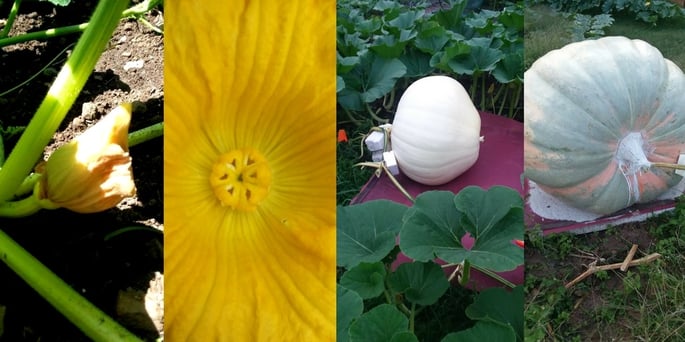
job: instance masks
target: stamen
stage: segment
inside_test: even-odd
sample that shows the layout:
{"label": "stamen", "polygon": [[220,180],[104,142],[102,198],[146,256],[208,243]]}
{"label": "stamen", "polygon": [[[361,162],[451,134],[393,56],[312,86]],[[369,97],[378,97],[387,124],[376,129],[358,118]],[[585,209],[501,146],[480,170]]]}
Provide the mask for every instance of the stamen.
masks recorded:
{"label": "stamen", "polygon": [[244,211],[250,211],[256,209],[260,202],[266,198],[271,182],[271,172],[265,158],[257,151],[253,149],[236,149],[220,156],[214,165],[210,178],[210,184],[214,190],[215,194],[223,206],[227,206],[233,209]]}

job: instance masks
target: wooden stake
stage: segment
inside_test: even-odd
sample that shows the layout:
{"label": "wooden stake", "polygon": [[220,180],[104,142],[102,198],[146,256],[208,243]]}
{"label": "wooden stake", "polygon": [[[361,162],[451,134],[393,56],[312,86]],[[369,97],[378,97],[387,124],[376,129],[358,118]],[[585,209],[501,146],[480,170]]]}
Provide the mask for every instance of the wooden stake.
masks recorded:
{"label": "wooden stake", "polygon": [[[566,290],[570,288],[584,279],[597,272],[621,268],[623,263],[615,263],[615,264],[596,266],[591,264],[588,269],[570,282],[565,285]],[[649,255],[635,260],[630,261],[628,264],[629,267],[638,265],[648,263],[662,256],[658,253],[653,253]]]}
{"label": "wooden stake", "polygon": [[626,271],[629,266],[629,263],[632,261],[635,254],[637,250],[638,246],[637,244],[633,244],[628,254],[621,265],[620,270],[624,272]]}

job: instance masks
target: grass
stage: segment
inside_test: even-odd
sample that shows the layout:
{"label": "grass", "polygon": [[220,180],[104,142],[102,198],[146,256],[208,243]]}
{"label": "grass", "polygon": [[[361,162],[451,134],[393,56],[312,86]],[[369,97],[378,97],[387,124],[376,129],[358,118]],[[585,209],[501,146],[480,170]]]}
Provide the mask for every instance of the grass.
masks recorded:
{"label": "grass", "polygon": [[349,140],[346,142],[338,142],[337,149],[336,177],[337,189],[337,205],[348,205],[350,202],[372,175],[374,170],[369,168],[362,168],[354,165],[359,162],[371,161],[371,156],[364,146],[363,156],[360,146],[363,144],[364,135],[367,134],[371,127],[371,123],[357,127],[353,125],[341,125],[338,129],[345,129],[347,135]]}
{"label": "grass", "polygon": [[645,23],[635,21],[631,16],[615,16],[615,21],[613,25],[606,30],[608,35],[616,35],[625,36],[634,39],[641,39],[646,41],[660,50],[665,57],[671,60],[682,69],[685,69],[685,18],[677,18],[661,21],[656,27]]}
{"label": "grass", "polygon": [[[526,251],[526,279],[527,303],[525,308],[526,324],[526,341],[586,341],[590,340],[651,341],[685,341],[685,258],[682,252],[685,248],[685,200],[681,200],[676,210],[639,224],[615,227],[603,232],[584,235],[556,234],[542,238],[535,232],[529,232]],[[626,272],[608,271],[593,275],[568,290],[563,286],[585,270],[585,265],[596,260],[598,264],[621,262],[633,242],[641,245],[635,258],[657,252],[663,256],[650,264],[629,268]]]}
{"label": "grass", "polygon": [[[660,21],[656,26],[635,20],[633,16],[627,14],[613,16],[615,20],[613,24],[605,30],[606,36],[624,36],[634,39],[644,40],[659,49],[664,56],[678,65],[681,69],[685,69],[685,34],[683,34],[685,26],[685,18],[676,18]],[[526,9],[525,20],[524,66],[527,70],[534,61],[552,49],[558,49],[569,43],[573,42],[571,31],[573,26],[573,21],[547,6],[537,5]]]}
{"label": "grass", "polygon": [[573,24],[572,20],[564,18],[563,16],[547,6],[538,5],[526,8],[524,26],[524,69],[527,70],[533,63],[537,59],[549,51],[560,48],[572,42],[570,30]]}

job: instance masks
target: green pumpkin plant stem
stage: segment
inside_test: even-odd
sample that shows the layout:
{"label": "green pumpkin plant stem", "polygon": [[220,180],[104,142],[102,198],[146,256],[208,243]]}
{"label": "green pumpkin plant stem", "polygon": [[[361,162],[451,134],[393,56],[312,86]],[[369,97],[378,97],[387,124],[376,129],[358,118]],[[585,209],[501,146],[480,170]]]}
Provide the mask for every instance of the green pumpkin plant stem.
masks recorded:
{"label": "green pumpkin plant stem", "polygon": [[5,263],[18,274],[35,290],[52,305],[77,326],[86,335],[96,341],[140,341],[139,339],[79,294],[3,232],[0,229],[0,256]]}
{"label": "green pumpkin plant stem", "polygon": [[[34,40],[42,40],[60,36],[82,32],[86,29],[89,23],[85,23],[55,28],[51,28],[46,30],[27,33],[11,37],[7,36],[18,11],[21,0],[15,0],[12,10],[9,15],[7,22],[3,30],[0,34],[0,47],[11,45],[18,43]],[[162,0],[146,0],[121,12],[121,18],[130,17],[134,17],[138,19],[151,29],[158,33],[163,33],[160,29],[151,25],[143,18],[143,14],[149,11],[162,2]]]}
{"label": "green pumpkin plant stem", "polygon": [[[0,217],[12,217],[17,218],[32,215],[45,208],[41,205],[36,197],[32,195],[19,200],[0,202]],[[163,121],[133,132],[128,135],[128,146],[131,147],[152,139],[163,135]],[[13,195],[18,197],[23,196],[32,192],[37,181],[40,179],[41,175],[37,173],[32,173],[24,179],[22,183]],[[2,147],[0,139],[0,148]]]}
{"label": "green pumpkin plant stem", "polygon": [[[0,171],[0,203],[9,200],[20,187],[56,130],[83,87],[118,23],[121,13],[128,4],[128,0],[101,0],[98,4],[88,27],[79,40],[72,54],[58,75],[42,103]],[[0,258],[35,290],[90,338],[99,341],[138,341],[139,339],[133,335],[80,295],[4,233],[0,230]]]}
{"label": "green pumpkin plant stem", "polygon": [[[8,16],[5,26],[0,34],[0,38],[4,38],[8,36],[9,32],[16,17],[22,0],[15,0],[15,1]],[[2,3],[2,1],[0,1],[0,6]]]}
{"label": "green pumpkin plant stem", "polygon": [[108,44],[110,38],[120,19],[120,14],[128,4],[128,0],[102,0],[98,4],[88,27],[79,40],[73,52],[57,76],[44,99],[0,171],[0,203],[9,200],[40,157],[43,151],[82,89],[93,70],[102,52]]}

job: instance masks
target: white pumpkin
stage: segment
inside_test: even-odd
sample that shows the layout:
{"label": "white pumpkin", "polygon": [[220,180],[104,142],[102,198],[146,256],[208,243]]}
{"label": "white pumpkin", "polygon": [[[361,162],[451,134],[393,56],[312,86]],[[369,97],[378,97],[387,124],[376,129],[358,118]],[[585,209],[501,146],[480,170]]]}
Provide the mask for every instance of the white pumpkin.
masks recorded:
{"label": "white pumpkin", "polygon": [[429,76],[417,80],[408,87],[400,99],[392,126],[391,143],[401,172],[413,180],[426,185],[439,185],[449,182],[470,168],[476,161],[479,155],[481,122],[479,114],[465,89],[458,81],[446,76]]}

